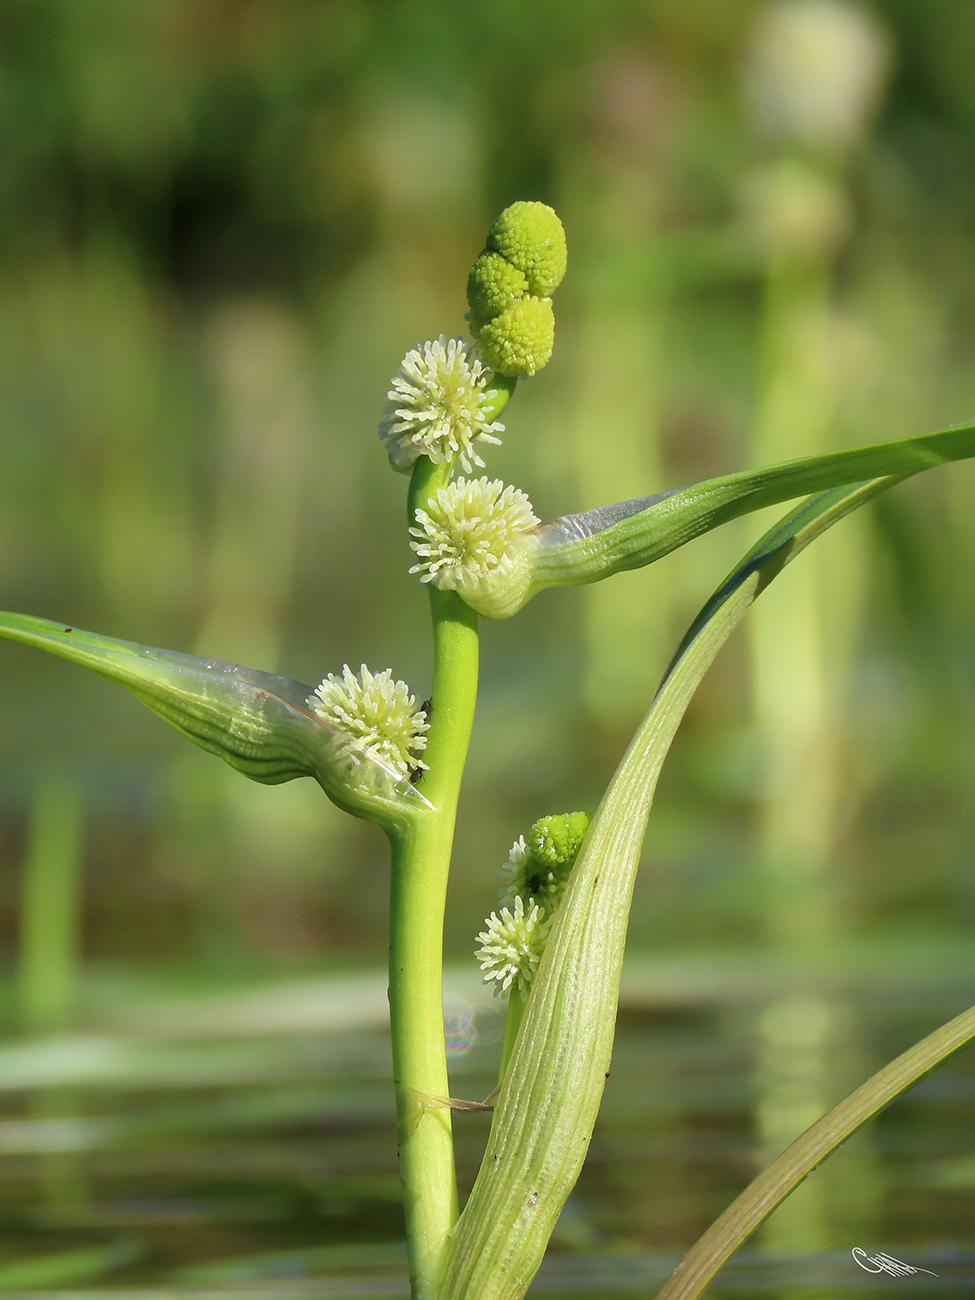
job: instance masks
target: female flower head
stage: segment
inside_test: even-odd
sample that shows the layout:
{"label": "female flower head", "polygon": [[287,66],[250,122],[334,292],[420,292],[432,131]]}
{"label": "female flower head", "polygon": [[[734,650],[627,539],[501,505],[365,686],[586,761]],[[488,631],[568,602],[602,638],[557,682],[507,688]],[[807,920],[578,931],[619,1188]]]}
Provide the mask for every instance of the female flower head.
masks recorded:
{"label": "female flower head", "polygon": [[[480,348],[490,365],[501,374],[519,377],[533,375],[551,359],[554,346],[555,320],[551,299],[526,295],[481,326],[477,335]],[[472,318],[472,327],[477,324]]]}
{"label": "female flower head", "polygon": [[480,946],[476,953],[486,983],[493,981],[495,995],[516,990],[523,1001],[527,1000],[530,984],[537,970],[551,927],[551,918],[547,918],[536,903],[526,914],[523,899],[519,896],[514,899],[513,909],[503,907],[499,915],[494,911],[485,923],[486,928],[476,936]]}
{"label": "female flower head", "polygon": [[566,234],[554,210],[539,202],[519,201],[506,208],[491,226],[484,251],[478,256],[469,274],[467,292],[471,330],[488,365],[497,373],[512,378],[531,376],[549,362],[554,346],[555,321],[551,297],[564,275],[566,264]]}
{"label": "female flower head", "polygon": [[426,766],[419,756],[426,745],[427,715],[417,704],[406,683],[392,679],[391,669],[374,674],[363,664],[358,677],[344,664],[341,678],[330,673],[307,700],[308,707],[350,738],[366,747],[386,767],[407,780]]}
{"label": "female flower head", "polygon": [[526,277],[528,292],[539,297],[549,297],[561,282],[566,270],[567,252],[565,230],[552,207],[536,201],[517,201],[505,209],[493,223],[487,238],[487,249],[495,251]]}
{"label": "female flower head", "polygon": [[522,835],[512,845],[508,858],[498,873],[503,881],[498,902],[510,907],[518,895],[539,905],[547,916],[554,913],[564,893],[571,872],[591,821],[587,812],[548,816],[541,819],[532,826],[527,842]]}
{"label": "female flower head", "polygon": [[474,446],[476,442],[499,445],[501,440],[493,435],[503,431],[504,425],[489,420],[487,409],[496,392],[486,389],[490,373],[472,345],[441,335],[437,340],[420,345],[408,352],[394,376],[378,430],[394,467],[406,473],[421,455],[426,455],[436,464],[446,464],[458,459],[465,472],[484,465]]}
{"label": "female flower head", "polygon": [[421,582],[432,582],[441,589],[462,591],[488,574],[501,572],[509,564],[513,545],[519,536],[527,532],[539,522],[525,493],[498,480],[490,481],[483,476],[476,480],[457,479],[427,501],[427,509],[416,510],[416,526],[410,528],[411,546],[419,560],[409,571],[419,575]]}

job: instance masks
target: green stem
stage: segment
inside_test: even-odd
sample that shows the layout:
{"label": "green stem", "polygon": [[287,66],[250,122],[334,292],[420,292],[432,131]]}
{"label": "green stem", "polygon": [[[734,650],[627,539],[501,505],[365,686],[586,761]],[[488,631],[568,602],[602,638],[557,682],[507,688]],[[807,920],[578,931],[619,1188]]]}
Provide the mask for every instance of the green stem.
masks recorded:
{"label": "green stem", "polygon": [[[400,1166],[404,1190],[412,1292],[415,1300],[430,1296],[441,1267],[446,1239],[458,1213],[449,1107],[429,1103],[449,1096],[442,1014],[442,942],[444,909],[457,803],[475,706],[478,663],[477,615],[454,594],[431,587],[429,592],[433,627],[434,655],[430,726],[424,758],[429,768],[422,778],[421,790],[434,808],[417,812],[403,831],[392,838],[389,988],[394,1078],[398,1119]],[[449,477],[449,466],[434,466],[423,457],[414,471],[410,493],[410,517]]]}
{"label": "green stem", "polygon": [[499,1088],[503,1082],[505,1074],[514,1049],[526,1006],[519,993],[513,992],[509,998],[507,1010],[505,1018],[501,1060],[499,1069],[498,1082]]}
{"label": "green stem", "polygon": [[75,1008],[79,979],[79,942],[84,826],[84,813],[78,786],[71,778],[50,776],[41,783],[36,794],[23,887],[18,962],[18,988],[22,1026],[30,1034],[64,1030]]}

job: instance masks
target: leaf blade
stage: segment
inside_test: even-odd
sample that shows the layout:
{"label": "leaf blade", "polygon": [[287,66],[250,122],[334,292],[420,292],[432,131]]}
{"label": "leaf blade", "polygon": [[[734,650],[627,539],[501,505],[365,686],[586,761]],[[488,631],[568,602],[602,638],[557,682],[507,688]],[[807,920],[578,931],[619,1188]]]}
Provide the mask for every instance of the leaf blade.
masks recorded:
{"label": "leaf blade", "polygon": [[519,1037],[498,1099],[487,1150],[469,1200],[452,1233],[437,1296],[476,1295],[479,1300],[519,1300],[541,1262],[550,1233],[584,1161],[610,1062],[628,911],[646,825],[660,769],[691,697],[716,655],[764,587],[816,537],[898,479],[890,476],[825,492],[794,509],[745,556],[701,611],[667,670],[644,721],[623,758],[595,816],[570,881],[531,992]]}
{"label": "leaf blade", "polygon": [[834,1151],[877,1114],[939,1066],[975,1041],[975,1008],[970,1008],[918,1042],[874,1075],[809,1128],[777,1158],[735,1200],[693,1246],[658,1293],[656,1300],[695,1300],[726,1261],[788,1195]]}
{"label": "leaf blade", "polygon": [[975,456],[975,421],[905,439],[787,461],[780,464],[708,479],[685,487],[550,521],[533,530],[540,544],[532,554],[532,593],[547,586],[584,584],[651,563],[706,532],[743,515],[794,498],[883,477],[907,478],[930,468]]}
{"label": "leaf blade", "polygon": [[314,688],[284,677],[221,661],[121,640],[27,615],[0,611],[0,636],[55,654],[117,683],[181,734],[249,778],[263,784],[277,784],[303,776],[313,776],[336,804],[357,815],[394,824],[418,808],[430,806],[422,794],[362,745],[335,729],[305,705]]}

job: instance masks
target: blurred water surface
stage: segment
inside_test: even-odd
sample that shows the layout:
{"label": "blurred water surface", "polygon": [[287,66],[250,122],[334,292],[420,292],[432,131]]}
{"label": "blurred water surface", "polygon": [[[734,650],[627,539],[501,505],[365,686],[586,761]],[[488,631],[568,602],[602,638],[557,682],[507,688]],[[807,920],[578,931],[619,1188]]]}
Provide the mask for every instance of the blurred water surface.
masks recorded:
{"label": "blurred water surface", "polygon": [[[315,681],[345,664],[390,667],[424,697],[430,677],[425,601],[407,572],[403,479],[389,471],[375,433],[390,375],[417,340],[465,332],[465,275],[496,212],[518,197],[555,204],[571,248],[552,364],[517,393],[486,471],[526,489],[542,519],[765,461],[931,430],[975,413],[975,23],[967,0],[758,0],[446,4],[446,0],[175,0],[153,3],[0,0],[0,606]],[[309,781],[258,788],[194,750],[105,682],[6,642],[0,646],[0,1278],[3,1294],[284,1295],[402,1294],[401,1225],[385,1047],[386,845],[379,833],[338,813]],[[818,543],[769,594],[700,690],[664,773],[634,901],[619,1048],[589,1162],[535,1289],[644,1293],[766,1159],[886,1059],[974,1000],[975,469],[961,464],[919,477]],[[447,915],[447,1032],[459,1095],[490,1092],[498,1022],[477,986],[471,952],[510,842],[542,814],[596,804],[685,626],[761,524],[729,526],[654,567],[583,591],[546,592],[510,623],[482,626],[482,678]],[[884,1284],[856,1269],[849,1251],[881,1249],[938,1273],[942,1294],[972,1292],[972,1065],[964,1055],[853,1141],[772,1219],[721,1285],[766,1296],[935,1287],[923,1273]],[[472,1179],[486,1119],[457,1116],[463,1179]]]}
{"label": "blurred water surface", "polygon": [[[382,977],[363,972],[165,1000],[118,986],[100,990],[101,1030],[0,1049],[0,1284],[5,1292],[95,1282],[110,1295],[397,1295],[405,1292],[405,1261]],[[765,1156],[758,1114],[773,1105],[789,1140],[800,1132],[810,1097],[830,1103],[964,1002],[971,949],[917,963],[902,944],[868,952],[834,951],[835,979],[819,981],[794,956],[715,963],[702,953],[675,962],[633,961],[627,966],[614,1064],[584,1173],[562,1217],[534,1291],[539,1294],[646,1293],[661,1282],[685,1248],[759,1168]],[[959,1139],[975,1120],[975,1059],[968,1054],[915,1088],[814,1175],[725,1270],[714,1290],[768,1296],[852,1293],[867,1285],[893,1296],[904,1279],[867,1279],[850,1253],[883,1251],[920,1270],[910,1285],[946,1295],[968,1295],[975,1275],[975,1161]],[[477,1100],[491,1091],[499,1048],[500,1019],[471,970],[450,970],[445,979],[447,1024],[453,1027],[452,1094]],[[455,1114],[461,1186],[471,1183],[487,1133],[487,1115]],[[769,1021],[786,1002],[793,1041],[807,1046],[785,1058],[768,1055]]]}

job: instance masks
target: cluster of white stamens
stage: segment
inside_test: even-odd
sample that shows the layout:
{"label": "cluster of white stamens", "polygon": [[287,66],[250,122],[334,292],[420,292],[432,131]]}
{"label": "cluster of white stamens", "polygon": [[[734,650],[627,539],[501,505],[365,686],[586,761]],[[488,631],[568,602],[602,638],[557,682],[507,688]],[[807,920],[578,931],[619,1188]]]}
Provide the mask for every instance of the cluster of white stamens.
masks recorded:
{"label": "cluster of white stamens", "polygon": [[392,380],[379,430],[394,468],[407,472],[422,454],[438,465],[458,460],[464,472],[485,465],[473,446],[476,441],[499,445],[501,440],[493,435],[503,431],[504,426],[485,417],[485,405],[497,394],[486,387],[490,373],[472,345],[441,335],[437,340],[425,343],[408,352]]}
{"label": "cluster of white stamens", "polygon": [[386,767],[407,780],[416,770],[426,768],[419,755],[426,745],[427,715],[417,704],[406,683],[393,679],[391,669],[373,674],[362,664],[359,678],[344,664],[341,678],[330,673],[307,701],[308,707],[350,738],[366,747]]}
{"label": "cluster of white stamens", "polygon": [[527,495],[518,489],[483,476],[475,480],[460,478],[440,490],[426,502],[427,508],[416,510],[416,526],[410,528],[411,546],[419,560],[409,571],[419,575],[421,582],[431,582],[445,590],[461,590],[471,582],[503,566],[514,538],[538,524]]}
{"label": "cluster of white stamens", "polygon": [[527,1000],[530,985],[539,965],[553,919],[545,915],[536,903],[526,915],[522,898],[517,895],[512,909],[502,907],[500,915],[494,911],[485,923],[486,928],[476,936],[480,946],[476,953],[486,982],[495,981],[495,994],[516,990],[523,1001]]}
{"label": "cluster of white stamens", "polygon": [[503,882],[498,897],[500,904],[509,907],[513,906],[518,895],[529,901],[536,901],[548,911],[554,911],[564,890],[568,874],[567,870],[540,863],[533,857],[524,837],[520,836],[511,846],[507,861],[503,864],[498,873]]}
{"label": "cluster of white stamens", "polygon": [[[589,830],[591,819],[585,811],[544,816],[534,823],[527,837],[519,836],[512,845],[507,859],[498,873],[503,883],[498,895],[502,915],[492,914],[485,923],[487,930],[476,937],[483,945],[477,954],[486,981],[495,981],[495,994],[509,988],[508,977],[517,963],[520,990],[525,999],[556,914],[569,883],[570,876]],[[508,948],[521,952],[518,964]]]}

